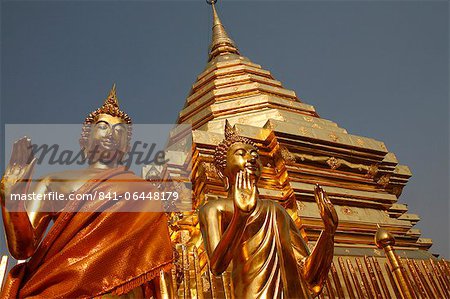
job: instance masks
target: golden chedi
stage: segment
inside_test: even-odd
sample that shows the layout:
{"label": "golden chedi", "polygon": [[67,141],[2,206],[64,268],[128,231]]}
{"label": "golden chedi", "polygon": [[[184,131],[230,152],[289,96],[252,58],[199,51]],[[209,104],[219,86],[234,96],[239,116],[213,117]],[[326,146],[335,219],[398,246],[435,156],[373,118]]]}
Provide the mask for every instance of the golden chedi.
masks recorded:
{"label": "golden chedi", "polygon": [[[406,204],[399,202],[399,198],[411,175],[409,168],[400,164],[396,157],[382,141],[352,134],[332,121],[321,117],[314,107],[298,97],[296,92],[287,88],[268,70],[243,55],[226,31],[216,11],[215,1],[211,0],[213,17],[212,36],[207,63],[193,84],[177,122],[192,125],[192,154],[182,164],[169,166],[182,173],[188,164],[192,163],[192,173],[187,177],[192,183],[194,212],[171,215],[171,237],[177,250],[177,265],[175,290],[179,297],[218,298],[231,298],[233,267],[229,267],[219,276],[213,275],[207,257],[214,252],[203,245],[199,236],[199,209],[210,202],[227,200],[230,189],[225,188],[214,161],[214,150],[223,138],[225,119],[235,126],[240,135],[258,144],[258,155],[262,163],[261,177],[258,182],[259,199],[276,201],[285,208],[295,224],[308,247],[312,249],[318,241],[325,226],[316,202],[315,184],[319,183],[332,202],[339,217],[339,226],[334,235],[334,256],[322,296],[333,298],[381,297],[386,298],[400,297],[400,292],[383,251],[377,248],[374,239],[378,222],[395,236],[397,254],[402,257],[409,276],[418,285],[425,278],[421,293],[442,297],[449,296],[450,285],[446,285],[444,277],[448,277],[448,262],[438,262],[428,249],[432,244],[431,239],[423,238],[420,231],[415,226],[420,219],[418,215],[410,213]],[[433,285],[432,293],[428,291],[426,285]],[[180,132],[175,138],[183,139]],[[231,219],[221,219],[228,224]]]}

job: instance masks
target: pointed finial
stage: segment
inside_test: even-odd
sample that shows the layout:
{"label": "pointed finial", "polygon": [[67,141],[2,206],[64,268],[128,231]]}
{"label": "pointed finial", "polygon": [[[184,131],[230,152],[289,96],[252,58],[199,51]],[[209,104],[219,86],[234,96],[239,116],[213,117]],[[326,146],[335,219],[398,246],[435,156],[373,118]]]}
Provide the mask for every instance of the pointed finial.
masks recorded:
{"label": "pointed finial", "polygon": [[234,42],[228,35],[224,27],[221,22],[215,7],[216,0],[206,0],[206,2],[212,6],[213,16],[212,39],[210,46],[209,55],[209,61],[218,56],[218,55],[229,54],[233,53],[239,55],[239,52]]}
{"label": "pointed finial", "polygon": [[235,127],[232,127],[229,122],[228,119],[226,119],[225,124],[225,139],[228,140],[232,139],[233,136],[237,136],[238,135],[236,131]]}
{"label": "pointed finial", "polygon": [[112,102],[115,106],[119,107],[118,100],[116,93],[116,83],[113,83],[113,85],[110,91],[108,96],[105,100],[105,105],[108,102]]}
{"label": "pointed finial", "polygon": [[381,227],[377,223],[378,227],[377,231],[374,237],[375,244],[376,244],[379,249],[383,248],[387,246],[391,246],[395,245],[395,239],[393,235],[389,232]]}

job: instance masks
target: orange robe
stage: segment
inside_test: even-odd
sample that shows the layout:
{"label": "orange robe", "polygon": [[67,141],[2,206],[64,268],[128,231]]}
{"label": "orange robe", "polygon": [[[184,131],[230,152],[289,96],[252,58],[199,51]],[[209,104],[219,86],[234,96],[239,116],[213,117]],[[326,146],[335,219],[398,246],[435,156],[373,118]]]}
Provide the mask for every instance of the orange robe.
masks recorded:
{"label": "orange robe", "polygon": [[[106,212],[95,212],[109,201],[96,201],[88,212],[61,212],[52,227],[28,262],[15,266],[9,273],[0,298],[89,298],[111,293],[120,295],[148,282],[159,275],[160,270],[168,270],[172,265],[172,248],[165,214],[161,212],[127,212],[127,205],[147,205],[149,201],[118,201]],[[119,195],[128,192],[148,192],[153,191],[148,183],[132,173],[121,168],[105,171],[83,185],[76,193],[83,194],[98,192],[115,192]],[[72,201],[67,204],[75,208],[81,202]],[[127,188],[127,182],[132,183],[132,189]]]}

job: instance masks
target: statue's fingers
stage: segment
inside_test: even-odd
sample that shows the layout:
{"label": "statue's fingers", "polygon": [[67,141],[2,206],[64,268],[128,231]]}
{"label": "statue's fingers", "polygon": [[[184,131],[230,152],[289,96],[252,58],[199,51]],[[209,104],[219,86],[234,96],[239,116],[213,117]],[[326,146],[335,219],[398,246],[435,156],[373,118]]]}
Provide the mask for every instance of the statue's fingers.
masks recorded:
{"label": "statue's fingers", "polygon": [[11,155],[9,164],[12,165],[15,163],[16,163],[17,159],[18,151],[18,140],[13,143]]}
{"label": "statue's fingers", "polygon": [[320,193],[319,195],[318,190],[316,187],[314,190],[314,196],[315,200],[318,205],[320,204]]}
{"label": "statue's fingers", "polygon": [[333,216],[331,211],[328,206],[325,206],[324,209],[324,213],[326,216],[326,218],[331,219],[332,217]]}
{"label": "statue's fingers", "polygon": [[333,205],[326,193],[322,193],[322,200],[324,204],[324,205],[329,206],[333,206]]}
{"label": "statue's fingers", "polygon": [[26,141],[27,150],[26,152],[27,154],[25,163],[28,164],[30,164],[34,158],[33,148],[30,137],[29,139],[28,137]]}
{"label": "statue's fingers", "polygon": [[322,207],[323,207],[325,203],[324,198],[324,193],[322,188],[317,184],[316,187],[316,200],[318,204]]}
{"label": "statue's fingers", "polygon": [[338,219],[336,215],[335,216],[331,216],[328,218],[328,222],[330,225],[331,226],[335,228],[338,226]]}
{"label": "statue's fingers", "polygon": [[330,205],[326,205],[327,215],[328,213],[329,218],[333,220],[333,223],[334,221],[335,223],[338,218],[337,213],[333,205],[332,204]]}
{"label": "statue's fingers", "polygon": [[250,174],[247,170],[246,175],[247,173],[247,180],[246,178],[247,182],[247,186],[248,190],[251,190],[252,189],[251,184],[251,179]]}
{"label": "statue's fingers", "polygon": [[245,170],[245,189],[250,190],[252,190],[248,187],[250,184],[250,178],[248,174],[248,172],[249,171]]}
{"label": "statue's fingers", "polygon": [[31,144],[31,140],[27,137],[26,136],[21,139],[21,158],[20,163],[21,165],[25,165],[29,164],[29,160],[31,161],[30,156]]}
{"label": "statue's fingers", "polygon": [[249,191],[251,191],[250,184],[250,177],[248,171],[245,171],[245,181],[246,183],[245,188]]}
{"label": "statue's fingers", "polygon": [[317,191],[316,197],[316,201],[319,206],[323,208],[324,204],[325,204],[324,202],[323,193],[319,191],[321,190],[319,188]]}
{"label": "statue's fingers", "polygon": [[241,189],[242,187],[242,174],[239,170],[238,175],[237,181],[236,179],[238,189]]}
{"label": "statue's fingers", "polygon": [[322,187],[317,183],[315,185],[315,189],[318,194],[322,193],[323,191]]}
{"label": "statue's fingers", "polygon": [[20,139],[18,143],[18,151],[17,164],[21,166],[25,165],[25,161],[26,151],[26,141],[25,137],[24,137]]}
{"label": "statue's fingers", "polygon": [[314,193],[316,200],[319,194],[318,184],[316,184],[314,188]]}
{"label": "statue's fingers", "polygon": [[336,210],[335,211],[334,207],[332,207],[330,208],[328,213],[330,218],[333,222],[334,223],[337,225],[338,221],[338,216]]}
{"label": "statue's fingers", "polygon": [[253,185],[251,191],[252,189],[252,194],[251,195],[253,199],[256,199],[256,189],[257,189],[256,185]]}
{"label": "statue's fingers", "polygon": [[334,205],[331,210],[331,212],[333,216],[333,218],[335,221],[336,223],[338,220],[338,216],[336,211],[334,207]]}
{"label": "statue's fingers", "polygon": [[235,180],[235,188],[236,190],[239,189],[239,171],[236,175]]}
{"label": "statue's fingers", "polygon": [[325,200],[328,204],[332,204],[332,203],[328,195],[324,190],[323,192],[323,196]]}
{"label": "statue's fingers", "polygon": [[251,192],[252,188],[251,177],[250,173],[247,173],[247,187],[250,192]]}
{"label": "statue's fingers", "polygon": [[254,176],[252,176],[251,182],[251,186],[252,188],[256,188],[256,177]]}
{"label": "statue's fingers", "polygon": [[332,205],[332,204],[326,192],[322,189],[321,196],[322,200],[325,205]]}
{"label": "statue's fingers", "polygon": [[323,205],[319,202],[321,201],[318,201],[317,204],[319,211],[320,214],[323,219],[324,212],[325,213]]}

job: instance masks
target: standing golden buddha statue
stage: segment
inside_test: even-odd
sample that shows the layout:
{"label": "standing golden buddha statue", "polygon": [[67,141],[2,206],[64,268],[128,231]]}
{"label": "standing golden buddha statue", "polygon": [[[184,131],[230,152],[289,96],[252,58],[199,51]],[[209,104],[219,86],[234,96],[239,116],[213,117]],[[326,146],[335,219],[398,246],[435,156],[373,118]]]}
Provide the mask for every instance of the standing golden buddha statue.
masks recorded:
{"label": "standing golden buddha statue", "polygon": [[[31,176],[36,162],[32,151],[31,140],[23,138],[14,143],[11,158],[1,182],[1,207],[9,251],[14,258],[28,261],[15,266],[10,272],[1,294],[1,298],[89,298],[93,297],[114,298],[142,298],[151,292],[156,296],[159,283],[155,283],[161,271],[169,269],[172,265],[172,249],[165,213],[159,211],[149,212],[147,202],[134,202],[118,201],[113,204],[105,200],[96,200],[84,205],[76,201],[67,201],[61,209],[48,209],[47,202],[34,200],[28,207],[21,201],[14,203],[6,202],[12,194],[38,194],[43,195],[57,192],[67,197],[71,194],[78,195],[92,195],[101,192],[121,198],[126,192],[153,192],[152,186],[120,164],[129,147],[131,136],[131,118],[119,108],[114,85],[103,105],[88,116],[84,123],[80,144],[87,162],[87,168],[54,173],[43,177],[30,187]],[[46,235],[50,221],[55,222]]]}
{"label": "standing golden buddha statue", "polygon": [[211,200],[201,208],[199,217],[201,230],[209,260],[212,273],[218,275],[222,274],[232,261],[232,293],[235,298],[309,298],[320,293],[332,262],[334,247],[334,236],[338,223],[338,219],[335,209],[322,188],[317,185],[315,189],[315,196],[325,228],[322,232],[312,252],[310,252],[298,229],[285,209],[275,201],[260,199],[256,185],[261,174],[261,163],[256,145],[250,140],[238,135],[226,120],[225,131],[225,138],[216,148],[214,161],[228,190],[228,197],[224,199]]}

